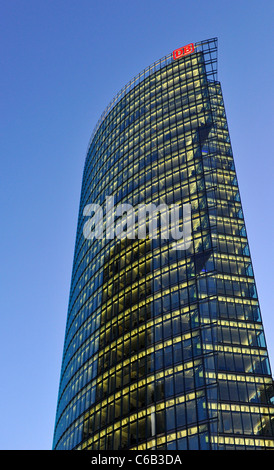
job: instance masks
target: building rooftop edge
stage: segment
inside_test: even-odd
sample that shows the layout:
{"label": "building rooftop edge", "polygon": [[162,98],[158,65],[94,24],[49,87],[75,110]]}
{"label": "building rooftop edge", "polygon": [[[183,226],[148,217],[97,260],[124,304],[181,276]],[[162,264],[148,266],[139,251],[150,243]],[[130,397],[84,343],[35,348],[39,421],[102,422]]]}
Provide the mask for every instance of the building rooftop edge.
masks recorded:
{"label": "building rooftop edge", "polygon": [[[164,56],[145,68],[138,74],[134,77],[117,93],[104,110],[96,124],[92,132],[88,145],[87,150],[87,155],[93,139],[100,126],[104,120],[117,103],[129,92],[137,85],[153,73],[161,69],[174,61],[173,56],[173,52],[170,52],[168,55]],[[205,52],[213,49],[217,52],[217,44],[219,38],[215,37],[210,39],[205,40],[194,43],[195,49],[196,50]]]}

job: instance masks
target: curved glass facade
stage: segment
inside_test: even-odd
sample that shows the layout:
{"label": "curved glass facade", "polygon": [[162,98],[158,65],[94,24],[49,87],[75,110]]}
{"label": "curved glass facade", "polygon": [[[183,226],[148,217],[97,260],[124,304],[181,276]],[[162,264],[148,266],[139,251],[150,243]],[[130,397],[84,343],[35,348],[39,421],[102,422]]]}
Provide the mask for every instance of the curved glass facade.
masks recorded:
{"label": "curved glass facade", "polygon": [[[130,82],[113,100],[98,122],[89,145],[84,170],[58,400],[53,449],[106,450],[131,449],[274,449],[274,426],[273,385],[252,266],[220,83],[217,79],[217,39],[213,38],[194,45],[194,51],[178,59],[170,54],[152,65]],[[96,204],[105,209],[106,216],[101,222],[105,233],[109,215],[105,198],[113,196],[116,206],[124,202],[136,207],[140,204],[191,204],[191,241],[187,250],[175,249],[170,239],[152,238],[89,238],[84,235],[86,206]]]}

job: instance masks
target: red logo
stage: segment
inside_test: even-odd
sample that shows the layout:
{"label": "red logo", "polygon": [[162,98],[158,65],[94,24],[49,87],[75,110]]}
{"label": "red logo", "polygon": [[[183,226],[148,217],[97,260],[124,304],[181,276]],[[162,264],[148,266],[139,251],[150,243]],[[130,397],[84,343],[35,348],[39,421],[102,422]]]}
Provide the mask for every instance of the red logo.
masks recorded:
{"label": "red logo", "polygon": [[173,51],[173,56],[174,60],[190,54],[193,52],[194,52],[194,44],[192,43],[180,48],[179,48]]}

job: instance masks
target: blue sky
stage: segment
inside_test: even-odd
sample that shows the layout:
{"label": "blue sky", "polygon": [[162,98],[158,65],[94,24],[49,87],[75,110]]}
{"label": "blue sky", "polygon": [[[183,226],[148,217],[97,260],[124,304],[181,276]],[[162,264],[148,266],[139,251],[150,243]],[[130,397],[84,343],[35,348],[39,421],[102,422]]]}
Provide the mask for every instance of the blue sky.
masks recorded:
{"label": "blue sky", "polygon": [[51,449],[58,389],[82,176],[86,149],[92,130],[104,109],[118,91],[132,78],[148,65],[180,46],[217,36],[219,40],[219,76],[222,86],[255,274],[271,363],[274,370],[273,276],[273,126],[273,2],[265,0],[209,0],[205,1],[151,0],[2,0],[0,10],[1,118],[1,261],[0,300],[1,316],[0,349],[1,364],[0,411],[1,420],[0,449]]}

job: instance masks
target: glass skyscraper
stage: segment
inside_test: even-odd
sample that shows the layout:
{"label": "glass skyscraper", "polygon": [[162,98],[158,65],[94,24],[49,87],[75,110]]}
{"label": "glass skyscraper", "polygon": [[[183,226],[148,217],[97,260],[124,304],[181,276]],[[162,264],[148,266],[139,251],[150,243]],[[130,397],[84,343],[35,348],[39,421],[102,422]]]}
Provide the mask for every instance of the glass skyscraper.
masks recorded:
{"label": "glass skyscraper", "polygon": [[[127,84],[105,110],[94,130],[88,148],[84,170],[57,408],[53,449],[102,450],[136,449],[163,450],[274,449],[274,405],[272,377],[257,294],[220,82],[217,78],[217,38],[182,47],[154,63]],[[171,239],[146,235],[142,238],[88,236],[87,225],[90,204],[97,204],[104,209],[104,218],[93,219],[106,235],[109,213],[105,198],[112,196],[116,208],[121,202],[136,207],[140,204],[191,204],[191,240],[187,249],[176,249]]]}

